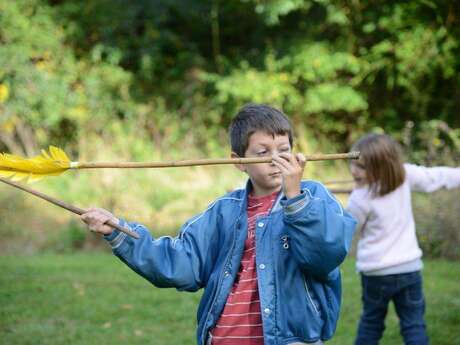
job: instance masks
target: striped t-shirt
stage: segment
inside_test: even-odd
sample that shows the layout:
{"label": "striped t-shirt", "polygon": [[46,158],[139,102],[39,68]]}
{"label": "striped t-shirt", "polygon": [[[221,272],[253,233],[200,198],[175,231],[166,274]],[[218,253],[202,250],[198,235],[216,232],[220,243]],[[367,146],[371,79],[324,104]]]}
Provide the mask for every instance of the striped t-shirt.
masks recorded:
{"label": "striped t-shirt", "polygon": [[211,332],[211,345],[264,345],[262,322],[258,289],[255,252],[255,228],[256,217],[267,215],[277,197],[278,192],[269,195],[260,197],[248,196],[248,231],[240,266],[239,271],[233,285],[231,292],[228,297],[223,311],[215,327]]}

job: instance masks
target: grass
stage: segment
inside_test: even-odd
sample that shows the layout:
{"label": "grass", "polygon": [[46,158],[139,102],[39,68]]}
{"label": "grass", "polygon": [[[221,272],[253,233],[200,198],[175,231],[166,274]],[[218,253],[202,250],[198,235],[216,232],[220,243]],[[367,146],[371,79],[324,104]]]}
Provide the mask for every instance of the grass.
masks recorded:
{"label": "grass", "polygon": [[[195,312],[201,293],[180,293],[172,289],[156,289],[109,254],[101,253],[79,253],[68,255],[44,254],[29,256],[0,256],[0,344],[147,344],[195,344]],[[456,262],[425,260],[424,289],[427,301],[427,314],[428,330],[432,344],[441,345],[460,344],[460,285],[457,280],[460,275],[460,265]],[[342,312],[336,336],[328,344],[343,345],[352,344],[360,311],[360,296],[359,277],[354,271],[354,261],[349,258],[343,266],[344,300]],[[394,311],[392,308],[387,318],[387,328],[382,344],[402,344]]]}

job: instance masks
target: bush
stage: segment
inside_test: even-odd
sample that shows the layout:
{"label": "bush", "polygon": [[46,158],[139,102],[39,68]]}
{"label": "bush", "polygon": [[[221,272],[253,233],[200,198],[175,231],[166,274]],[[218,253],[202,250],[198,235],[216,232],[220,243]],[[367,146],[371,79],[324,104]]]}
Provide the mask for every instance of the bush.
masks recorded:
{"label": "bush", "polygon": [[458,189],[449,191],[439,191],[433,194],[415,193],[413,199],[413,206],[419,242],[425,256],[437,258],[442,257],[452,259],[460,259],[460,230],[459,226],[460,220],[460,212],[459,193]]}

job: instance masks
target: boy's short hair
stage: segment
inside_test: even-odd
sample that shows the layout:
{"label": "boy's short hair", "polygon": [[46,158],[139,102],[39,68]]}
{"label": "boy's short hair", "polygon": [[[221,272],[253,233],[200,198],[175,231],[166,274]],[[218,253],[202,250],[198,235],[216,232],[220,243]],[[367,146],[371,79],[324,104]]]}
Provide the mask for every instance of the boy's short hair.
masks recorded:
{"label": "boy's short hair", "polygon": [[262,131],[272,135],[288,135],[291,148],[293,145],[293,138],[291,122],[283,112],[270,106],[263,104],[255,104],[251,103],[243,106],[232,121],[229,128],[229,134],[232,152],[234,152],[243,158],[248,146],[250,136],[257,131]]}

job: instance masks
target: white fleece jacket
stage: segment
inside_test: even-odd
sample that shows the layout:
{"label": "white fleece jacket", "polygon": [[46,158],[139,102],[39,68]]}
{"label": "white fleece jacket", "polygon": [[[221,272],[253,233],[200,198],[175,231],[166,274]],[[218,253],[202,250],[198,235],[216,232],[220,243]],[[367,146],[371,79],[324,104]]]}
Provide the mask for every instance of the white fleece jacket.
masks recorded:
{"label": "white fleece jacket", "polygon": [[[421,259],[422,253],[417,241],[411,201],[411,191],[433,192],[442,188],[452,189],[460,186],[460,168],[436,167],[430,168],[408,164],[404,164],[406,175],[404,183],[394,191],[382,197],[372,197],[368,187],[364,187],[353,190],[349,198],[347,210],[358,220],[356,231],[359,237],[357,248],[357,270],[365,274],[377,275],[402,273],[421,268]],[[456,192],[460,201],[460,189]]]}

